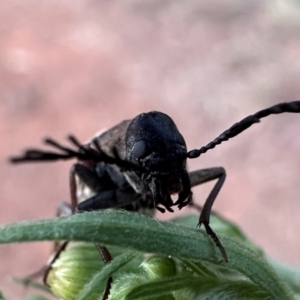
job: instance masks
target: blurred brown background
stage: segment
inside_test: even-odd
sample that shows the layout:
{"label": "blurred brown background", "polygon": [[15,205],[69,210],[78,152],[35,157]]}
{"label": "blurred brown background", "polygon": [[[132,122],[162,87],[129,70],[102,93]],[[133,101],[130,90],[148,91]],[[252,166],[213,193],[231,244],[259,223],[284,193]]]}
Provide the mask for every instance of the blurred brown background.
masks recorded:
{"label": "blurred brown background", "polygon": [[[58,202],[69,199],[68,182],[68,171],[72,162],[13,166],[7,163],[7,157],[29,146],[41,146],[41,138],[51,136],[61,141],[71,132],[83,141],[89,139],[96,132],[145,111],[158,110],[167,113],[174,119],[184,137],[190,150],[205,145],[235,122],[246,116],[276,103],[300,99],[300,2],[295,0],[259,1],[252,0],[244,1],[153,1],[31,0],[0,0],[0,131],[1,135],[0,202],[0,224],[22,220],[53,217]],[[300,266],[300,217],[300,135],[300,115],[286,114],[267,118],[244,133],[195,160],[188,161],[190,170],[215,166],[225,166],[228,176],[214,207],[216,211],[235,222],[272,257]],[[0,246],[0,288],[9,299],[16,299],[29,291],[11,283],[11,275],[23,276],[36,270],[47,260],[51,247],[49,243]],[[202,205],[213,183],[194,189],[195,200]]]}

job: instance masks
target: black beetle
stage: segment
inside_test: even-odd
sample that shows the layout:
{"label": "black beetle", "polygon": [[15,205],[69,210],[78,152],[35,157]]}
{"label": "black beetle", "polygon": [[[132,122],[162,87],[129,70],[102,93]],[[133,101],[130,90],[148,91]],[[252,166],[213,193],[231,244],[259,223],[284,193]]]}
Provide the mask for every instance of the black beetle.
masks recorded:
{"label": "black beetle", "polygon": [[[202,223],[207,231],[221,251],[224,260],[228,261],[226,253],[217,236],[211,228],[209,222],[212,206],[225,180],[226,174],[224,168],[220,167],[199,170],[188,173],[186,169],[186,160],[196,158],[221,143],[239,134],[261,119],[272,114],[288,113],[300,113],[300,100],[278,104],[248,116],[232,126],[207,145],[199,149],[187,151],[185,141],[171,118],[166,114],[155,111],[138,115],[134,119],[124,121],[94,138],[88,143],[83,145],[74,137],[70,135],[69,139],[76,149],[65,147],[51,139],[46,139],[45,143],[61,151],[59,152],[52,152],[35,149],[26,151],[22,156],[10,158],[13,163],[36,161],[49,161],[74,158],[78,158],[78,162],[72,166],[70,179],[72,211],[84,211],[119,207],[130,210],[153,214],[155,207],[162,212],[166,210],[173,212],[173,207],[181,208],[191,203],[192,187],[217,178],[216,183],[205,202],[199,218],[199,227]],[[79,192],[78,184],[86,186],[93,195],[86,196]],[[178,199],[174,202],[171,197],[173,193],[178,193]]]}

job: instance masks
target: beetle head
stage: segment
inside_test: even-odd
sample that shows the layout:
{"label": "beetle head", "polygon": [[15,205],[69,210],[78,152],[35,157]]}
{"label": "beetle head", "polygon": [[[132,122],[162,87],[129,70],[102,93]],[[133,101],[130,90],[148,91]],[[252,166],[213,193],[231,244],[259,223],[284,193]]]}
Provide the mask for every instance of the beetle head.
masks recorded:
{"label": "beetle head", "polygon": [[141,167],[140,175],[148,184],[156,204],[160,203],[168,209],[173,205],[170,195],[179,192],[179,199],[176,205],[183,202],[187,198],[190,193],[190,185],[188,175],[186,171],[186,163],[187,151],[185,142],[183,137],[179,132],[173,120],[168,115],[154,111],[152,112],[140,114],[131,121],[128,127],[126,135],[126,159],[134,165]]}

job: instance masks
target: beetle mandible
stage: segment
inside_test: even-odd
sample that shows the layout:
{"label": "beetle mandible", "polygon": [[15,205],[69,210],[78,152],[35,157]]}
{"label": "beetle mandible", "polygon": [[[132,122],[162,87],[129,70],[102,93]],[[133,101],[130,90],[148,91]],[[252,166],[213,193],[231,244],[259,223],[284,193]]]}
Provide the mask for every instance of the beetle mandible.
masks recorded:
{"label": "beetle mandible", "polygon": [[[36,149],[28,149],[23,155],[10,158],[13,163],[40,161],[49,161],[75,158],[79,159],[70,170],[70,183],[72,211],[78,210],[78,212],[110,208],[119,208],[153,214],[155,208],[162,212],[166,210],[173,212],[173,207],[181,208],[191,203],[191,187],[213,180],[217,180],[205,202],[199,218],[199,226],[203,224],[208,235],[210,235],[221,252],[224,261],[229,261],[225,250],[209,223],[212,206],[226,178],[225,168],[219,167],[199,170],[188,173],[186,169],[186,160],[195,158],[227,140],[236,136],[263,118],[273,114],[288,113],[300,113],[300,101],[294,101],[275,105],[250,115],[233,125],[208,144],[199,149],[187,151],[185,141],[171,118],[166,114],[155,111],[140,114],[133,119],[124,121],[101,134],[96,136],[88,143],[83,145],[73,136],[69,136],[69,141],[77,148],[64,147],[52,139],[45,139],[45,143],[61,152],[53,152]],[[78,185],[86,185],[93,195],[88,196],[78,195]],[[178,199],[174,202],[171,197],[172,194],[178,194]]]}

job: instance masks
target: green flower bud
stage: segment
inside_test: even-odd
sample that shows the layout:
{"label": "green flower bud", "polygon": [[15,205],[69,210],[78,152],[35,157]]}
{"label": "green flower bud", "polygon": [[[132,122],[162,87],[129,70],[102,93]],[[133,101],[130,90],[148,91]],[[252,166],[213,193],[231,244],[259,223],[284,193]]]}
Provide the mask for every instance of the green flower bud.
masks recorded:
{"label": "green flower bud", "polygon": [[[57,297],[64,300],[71,300],[75,299],[87,283],[89,283],[94,277],[105,265],[101,256],[94,244],[73,242],[69,242],[63,250],[59,252],[57,256],[53,261],[45,279],[46,283]],[[153,281],[172,276],[177,275],[177,266],[175,260],[170,257],[155,255],[148,257],[142,262],[142,254],[125,265],[113,274],[113,280],[111,288],[109,292],[109,300],[124,300],[127,294],[135,288]],[[89,296],[89,300],[97,300],[101,299],[107,283],[106,281],[98,286],[91,296]],[[156,295],[155,300],[171,300],[180,299],[173,294]],[[120,248],[113,247],[108,249],[114,257],[122,253]],[[180,297],[183,291],[180,292]]]}
{"label": "green flower bud", "polygon": [[[54,295],[55,295],[61,299],[68,300],[75,299],[78,294],[87,282],[88,282],[92,279],[96,272],[102,269],[104,265],[104,263],[99,252],[96,248],[94,244],[69,242],[65,248],[59,253],[57,258],[52,262],[49,270],[46,275],[45,282],[50,288]],[[98,288],[90,299],[90,300],[99,299],[103,292],[106,284],[106,282]]]}

